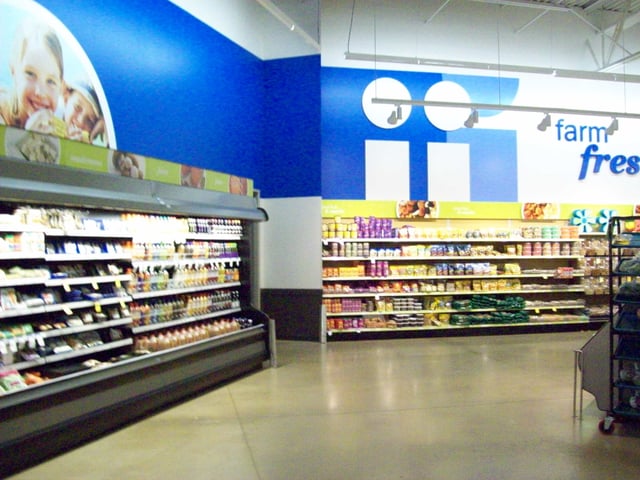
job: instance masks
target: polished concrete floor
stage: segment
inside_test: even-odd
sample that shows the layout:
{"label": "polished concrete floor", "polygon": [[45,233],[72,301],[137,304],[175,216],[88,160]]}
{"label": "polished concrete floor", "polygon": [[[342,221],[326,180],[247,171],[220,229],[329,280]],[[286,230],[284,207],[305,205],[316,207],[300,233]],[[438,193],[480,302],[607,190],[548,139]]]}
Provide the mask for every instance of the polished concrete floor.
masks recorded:
{"label": "polished concrete floor", "polygon": [[278,367],[264,369],[17,475],[12,480],[136,479],[240,480],[509,479],[614,479],[637,478],[640,471],[640,437],[635,424],[626,424],[610,435],[599,434],[597,424],[604,414],[596,408],[592,395],[586,394],[582,421],[572,418],[574,349],[582,347],[592,332],[330,343],[278,342]]}

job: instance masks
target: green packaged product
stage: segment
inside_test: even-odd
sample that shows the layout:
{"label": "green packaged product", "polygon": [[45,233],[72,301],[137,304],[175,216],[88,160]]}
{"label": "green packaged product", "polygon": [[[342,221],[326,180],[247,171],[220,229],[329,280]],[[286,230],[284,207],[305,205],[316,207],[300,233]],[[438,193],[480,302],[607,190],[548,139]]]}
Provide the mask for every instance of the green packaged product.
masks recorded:
{"label": "green packaged product", "polygon": [[623,259],[620,263],[618,267],[618,272],[633,275],[640,275],[640,258],[636,257],[631,258]]}
{"label": "green packaged product", "polygon": [[24,388],[28,387],[27,386],[22,377],[16,370],[8,370],[0,373],[0,392],[10,392]]}
{"label": "green packaged product", "polygon": [[624,298],[629,299],[636,300],[640,301],[640,286],[637,282],[633,281],[631,282],[626,282],[620,285],[618,292],[618,296]]}

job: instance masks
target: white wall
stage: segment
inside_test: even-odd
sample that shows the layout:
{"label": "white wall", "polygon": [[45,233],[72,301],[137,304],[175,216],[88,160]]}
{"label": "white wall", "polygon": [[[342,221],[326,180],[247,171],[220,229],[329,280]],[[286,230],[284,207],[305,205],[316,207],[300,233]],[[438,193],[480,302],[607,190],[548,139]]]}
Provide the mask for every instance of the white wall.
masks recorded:
{"label": "white wall", "polygon": [[268,212],[269,221],[259,224],[260,288],[265,289],[322,289],[321,232],[321,197],[296,197],[296,198],[260,199],[260,206]]}
{"label": "white wall", "polygon": [[263,60],[311,55],[320,53],[307,43],[295,32],[290,31],[286,26],[276,19],[254,0],[169,0],[173,3],[191,14],[212,28],[254,55]]}
{"label": "white wall", "polygon": [[[609,161],[604,162],[599,172],[594,172],[595,158],[589,160],[587,177],[579,180],[579,172],[582,167],[582,155],[589,144],[598,144],[598,154],[621,155],[628,157],[640,155],[636,136],[640,125],[640,120],[619,118],[619,130],[604,140],[588,136],[589,127],[608,127],[612,118],[568,115],[552,115],[551,125],[546,132],[538,132],[535,125],[542,119],[540,114],[529,116],[529,125],[523,125],[522,115],[505,113],[495,117],[493,121],[504,126],[511,125],[518,129],[518,159],[519,197],[521,201],[539,201],[543,198],[553,201],[572,203],[639,203],[638,174],[612,174]],[[519,93],[514,103],[525,104],[534,104],[542,98],[550,105],[559,105],[582,109],[640,112],[640,85],[604,82],[533,77],[521,77]],[[584,133],[581,139],[579,133],[575,140],[567,141],[566,136],[567,128],[575,128]],[[558,119],[563,119],[563,125],[557,126]]]}

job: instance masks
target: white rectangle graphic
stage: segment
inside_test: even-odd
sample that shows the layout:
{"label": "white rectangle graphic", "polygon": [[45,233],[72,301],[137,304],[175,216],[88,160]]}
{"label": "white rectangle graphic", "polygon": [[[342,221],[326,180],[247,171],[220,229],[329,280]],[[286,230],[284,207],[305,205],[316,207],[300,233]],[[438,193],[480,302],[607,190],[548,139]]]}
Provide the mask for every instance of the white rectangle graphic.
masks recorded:
{"label": "white rectangle graphic", "polygon": [[410,199],[409,142],[401,141],[391,141],[365,140],[365,166],[366,190],[365,194],[367,200],[391,200]]}
{"label": "white rectangle graphic", "polygon": [[443,143],[434,143],[428,142],[427,147],[428,200],[441,201],[470,201],[470,167],[469,144]]}

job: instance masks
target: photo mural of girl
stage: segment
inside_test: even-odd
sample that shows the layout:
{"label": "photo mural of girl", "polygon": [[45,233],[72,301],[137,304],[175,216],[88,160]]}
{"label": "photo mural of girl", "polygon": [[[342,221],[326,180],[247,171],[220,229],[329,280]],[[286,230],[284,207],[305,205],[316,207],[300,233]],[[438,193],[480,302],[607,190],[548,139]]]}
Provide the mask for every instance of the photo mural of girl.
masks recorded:
{"label": "photo mural of girl", "polygon": [[104,147],[116,148],[115,135],[106,98],[94,69],[84,51],[73,36],[61,22],[41,5],[31,0],[0,0],[0,124]]}
{"label": "photo mural of girl", "polygon": [[9,68],[13,81],[12,89],[0,92],[0,120],[7,125],[49,134],[55,133],[65,135],[64,121],[56,115],[63,88],[64,65],[61,44],[55,32],[46,25],[27,19],[17,28],[11,54]]}

